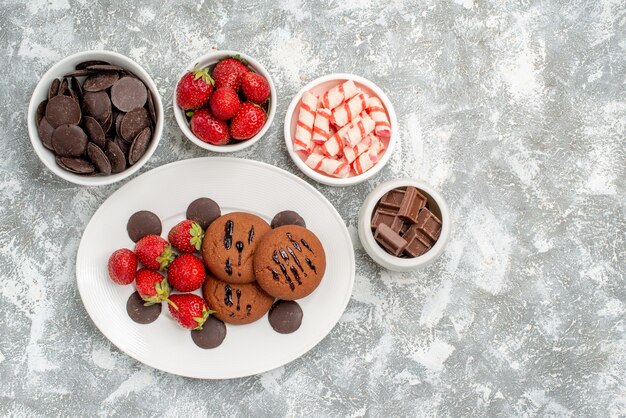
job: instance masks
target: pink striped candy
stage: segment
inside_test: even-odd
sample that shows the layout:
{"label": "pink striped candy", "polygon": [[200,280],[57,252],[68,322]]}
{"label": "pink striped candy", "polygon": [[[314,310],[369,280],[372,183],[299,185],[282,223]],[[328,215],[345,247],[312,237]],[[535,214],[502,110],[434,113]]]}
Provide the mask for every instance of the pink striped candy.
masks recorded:
{"label": "pink striped candy", "polygon": [[388,118],[387,113],[382,103],[378,97],[368,97],[366,109],[370,116],[375,122],[375,133],[379,136],[385,138],[390,138],[391,134],[391,126]]}
{"label": "pink striped candy", "polygon": [[302,97],[300,108],[294,140],[294,151],[303,151],[306,153],[310,153],[313,147],[312,141],[314,120],[315,120],[318,98],[313,94],[309,92],[305,92]]}
{"label": "pink striped candy", "polygon": [[331,110],[346,101],[353,97],[360,91],[352,80],[348,80],[332,88],[327,91],[321,96],[320,101],[323,107]]}

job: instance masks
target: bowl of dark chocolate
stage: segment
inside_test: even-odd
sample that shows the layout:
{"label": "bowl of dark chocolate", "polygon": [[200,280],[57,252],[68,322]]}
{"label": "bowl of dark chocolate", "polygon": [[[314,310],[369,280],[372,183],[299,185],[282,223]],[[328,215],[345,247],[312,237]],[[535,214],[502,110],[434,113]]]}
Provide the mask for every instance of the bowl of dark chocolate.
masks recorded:
{"label": "bowl of dark chocolate", "polygon": [[409,271],[424,267],[433,262],[443,251],[449,239],[451,224],[448,207],[443,197],[426,183],[413,179],[400,179],[383,183],[375,188],[368,196],[362,206],[359,215],[358,232],[361,243],[372,259],[385,268],[396,271]]}
{"label": "bowl of dark chocolate", "polygon": [[102,185],[114,183],[136,173],[153,154],[162,136],[163,124],[163,106],[154,81],[141,66],[129,58],[111,51],[87,51],[68,56],[54,65],[44,74],[34,90],[28,110],[27,121],[30,139],[36,153],[46,167],[63,179],[81,185]]}

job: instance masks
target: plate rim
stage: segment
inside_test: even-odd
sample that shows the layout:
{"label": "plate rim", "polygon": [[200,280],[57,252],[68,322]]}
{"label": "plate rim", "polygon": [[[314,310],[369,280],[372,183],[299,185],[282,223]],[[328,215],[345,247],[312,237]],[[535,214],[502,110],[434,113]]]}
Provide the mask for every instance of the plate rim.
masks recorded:
{"label": "plate rim", "polygon": [[[345,311],[352,296],[356,274],[356,265],[353,242],[344,220],[331,202],[318,190],[306,181],[291,173],[274,165],[259,161],[242,158],[230,157],[199,157],[175,161],[152,169],[134,178],[122,185],[105,199],[91,217],[83,231],[76,254],[75,269],[75,278],[81,301],[91,321],[105,338],[119,350],[136,361],[154,369],[174,375],[190,378],[206,380],[227,380],[259,375],[286,365],[303,356],[320,343],[329,335],[336,326]],[[86,251],[83,239],[85,233],[93,222],[101,213],[103,205],[117,193],[122,193],[130,184],[151,173],[165,170],[175,166],[187,164],[191,162],[201,160],[209,162],[213,160],[221,160],[253,165],[279,173],[300,183],[307,189],[330,206],[332,212],[341,222],[341,232],[351,248],[349,260],[351,273],[346,294],[342,303],[341,309],[331,328],[319,339],[315,338],[313,343],[308,345],[302,350],[293,355],[287,356],[285,361],[276,366],[260,370],[253,373],[242,373],[234,375],[214,377],[203,376],[196,374],[179,373],[166,370],[158,365],[149,363],[128,352],[125,348],[121,347],[110,339],[108,334],[95,320],[90,308],[85,302],[83,293],[87,291],[81,285],[81,281],[78,276],[78,270],[82,252]]]}

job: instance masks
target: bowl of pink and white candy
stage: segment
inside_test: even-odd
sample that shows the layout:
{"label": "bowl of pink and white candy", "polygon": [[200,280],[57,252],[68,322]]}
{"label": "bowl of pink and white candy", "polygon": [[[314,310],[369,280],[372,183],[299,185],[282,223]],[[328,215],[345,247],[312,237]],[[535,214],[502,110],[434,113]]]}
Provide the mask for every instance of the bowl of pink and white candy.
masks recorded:
{"label": "bowl of pink and white candy", "polygon": [[390,101],[383,91],[373,83],[365,78],[350,74],[332,74],[314,80],[303,87],[293,99],[287,111],[284,126],[285,141],[290,155],[297,166],[309,177],[321,183],[334,186],[347,186],[360,183],[376,175],[388,161],[395,145],[398,130],[396,114]]}

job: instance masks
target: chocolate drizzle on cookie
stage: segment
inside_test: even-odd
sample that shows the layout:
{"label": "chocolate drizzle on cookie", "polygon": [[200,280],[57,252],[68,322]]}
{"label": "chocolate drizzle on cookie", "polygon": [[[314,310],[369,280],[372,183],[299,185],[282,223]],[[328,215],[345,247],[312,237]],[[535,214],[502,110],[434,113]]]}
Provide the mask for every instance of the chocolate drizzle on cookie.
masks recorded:
{"label": "chocolate drizzle on cookie", "polygon": [[254,229],[254,225],[252,225],[250,231],[249,229],[248,238],[248,244],[251,245],[254,238],[255,233]]}
{"label": "chocolate drizzle on cookie", "polygon": [[315,253],[313,251],[305,239],[302,239],[300,240],[304,247],[308,249],[311,253]]}
{"label": "chocolate drizzle on cookie", "polygon": [[[234,226],[234,222],[232,220],[228,220],[225,225],[224,246],[228,251],[231,248],[232,244],[232,239]],[[233,273],[229,273],[229,275],[231,274]]]}
{"label": "chocolate drizzle on cookie", "polygon": [[229,258],[227,258],[225,265],[225,272],[230,276],[231,276],[233,272],[232,267],[231,259]]}
{"label": "chocolate drizzle on cookie", "polygon": [[[290,287],[293,291],[296,288],[293,282],[286,269],[285,265],[281,263],[278,254],[278,253],[275,249],[272,256],[272,259],[279,267],[282,273]],[[280,247],[281,256],[283,259],[288,260],[288,256],[284,250]],[[278,280],[277,278],[278,274],[273,270],[272,271],[274,280]],[[283,255],[284,252],[284,257]]]}
{"label": "chocolate drizzle on cookie", "polygon": [[279,251],[280,255],[283,259],[284,260],[288,262],[289,258],[289,257],[285,250],[281,247],[279,247]]}
{"label": "chocolate drizzle on cookie", "polygon": [[313,270],[316,274],[316,268],[315,266],[308,257],[304,259],[305,260],[311,270]]}
{"label": "chocolate drizzle on cookie", "polygon": [[238,252],[238,260],[237,265],[240,266],[241,266],[241,262],[242,252],[244,247],[244,243],[241,241],[237,241],[235,245],[236,248]]}
{"label": "chocolate drizzle on cookie", "polygon": [[239,312],[240,308],[240,303],[241,293],[242,293],[240,289],[238,289],[236,290],[237,302],[236,308]]}
{"label": "chocolate drizzle on cookie", "polygon": [[234,305],[233,304],[232,295],[232,290],[231,286],[227,284],[224,288],[225,293],[224,300],[225,305],[230,306]]}
{"label": "chocolate drizzle on cookie", "polygon": [[273,269],[271,269],[271,271],[273,278],[275,281],[279,281],[279,276],[278,272],[277,272]]}
{"label": "chocolate drizzle on cookie", "polygon": [[286,235],[290,241],[294,248],[300,252],[302,252],[302,248],[301,247],[297,241],[293,239],[293,235],[292,234],[288,232]]}
{"label": "chocolate drizzle on cookie", "polygon": [[[294,261],[301,271],[304,272],[304,270],[300,262],[295,253],[291,248],[292,247],[287,247],[287,250],[294,260]],[[305,276],[306,278],[306,274],[305,272]]]}
{"label": "chocolate drizzle on cookie", "polygon": [[297,283],[300,285],[302,285],[302,283],[298,272],[296,268],[292,265],[291,264],[290,269],[295,278]]}
{"label": "chocolate drizzle on cookie", "polygon": [[249,303],[248,305],[246,305],[247,316],[250,316],[252,307]]}

